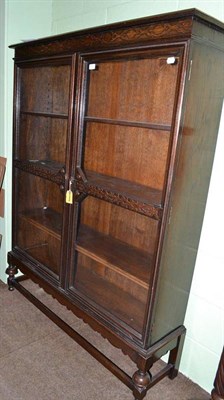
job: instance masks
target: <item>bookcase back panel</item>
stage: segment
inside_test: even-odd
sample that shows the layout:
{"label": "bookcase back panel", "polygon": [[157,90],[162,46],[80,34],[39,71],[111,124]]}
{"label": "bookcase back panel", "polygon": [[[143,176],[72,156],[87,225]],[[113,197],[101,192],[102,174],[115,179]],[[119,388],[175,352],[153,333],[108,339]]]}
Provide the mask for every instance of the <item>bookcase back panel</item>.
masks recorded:
{"label": "bookcase back panel", "polygon": [[16,220],[17,232],[14,244],[23,250],[34,258],[39,262],[44,264],[48,269],[58,275],[60,266],[60,252],[61,242],[62,222],[64,202],[64,197],[57,185],[44,179],[22,171],[17,171],[17,196],[18,201],[16,205]]}
{"label": "bookcase back panel", "polygon": [[104,265],[86,256],[81,253],[77,253],[76,262],[76,278],[74,284],[73,284],[76,291],[94,306],[104,314],[109,315],[112,320],[127,329],[131,329],[142,335],[144,324],[144,320],[148,289],[146,286],[142,287],[138,282],[136,283],[129,277],[115,271],[111,268],[108,268]]}
{"label": "bookcase back panel", "polygon": [[154,252],[157,235],[158,221],[149,218],[142,215],[102,200],[99,200],[89,195],[82,203],[81,206],[80,219],[81,223],[97,231],[106,235],[109,235],[129,245],[133,246],[139,249],[153,254]]}
{"label": "bookcase back panel", "polygon": [[166,170],[170,136],[169,132],[157,130],[150,130],[146,128],[119,126],[101,123],[93,123],[87,123],[86,130],[84,152],[84,169],[96,172],[102,174],[123,179],[159,190],[163,189]]}
{"label": "bookcase back panel", "polygon": [[42,268],[59,277],[60,265],[60,256],[61,242],[60,235],[53,235],[46,230],[42,228],[42,218],[39,218],[37,222],[33,222],[34,218],[32,214],[30,220],[28,215],[19,215],[17,220],[18,232],[17,246],[21,249],[25,251],[27,255],[31,256],[37,264],[42,263]]}
{"label": "bookcase back panel", "polygon": [[137,54],[133,57],[127,55],[125,60],[117,60],[100,62],[96,62],[96,66],[94,70],[89,70],[89,92],[87,110],[86,115],[94,117],[125,120],[167,124],[171,124],[177,77],[178,67],[178,63],[171,65],[167,64],[167,56],[146,58],[141,58]]}
{"label": "bookcase back panel", "polygon": [[67,120],[65,119],[36,116],[23,114],[20,120],[20,138],[17,158],[24,160],[51,160],[65,164],[66,143],[67,133]]}
{"label": "bookcase back panel", "polygon": [[17,208],[21,212],[26,209],[30,209],[38,207],[50,207],[59,213],[63,213],[64,201],[64,195],[59,189],[58,185],[52,182],[37,176],[22,171],[18,171],[16,176],[17,182],[17,193],[18,197]]}
{"label": "bookcase back panel", "polygon": [[68,112],[69,93],[70,75],[70,66],[66,65],[56,66],[42,66],[40,65],[36,67],[22,68],[20,71],[20,81],[21,101],[20,103],[21,111],[32,112],[54,113],[59,114],[57,113],[67,114]]}
{"label": "bookcase back panel", "polygon": [[124,324],[141,334],[143,333],[145,313],[154,267],[159,229],[159,223],[155,220],[102,200],[89,196],[79,205],[79,215],[77,235],[75,246],[75,264],[71,274],[72,278],[70,285],[77,292],[97,307],[102,307],[101,313],[110,313],[111,318],[120,324]]}

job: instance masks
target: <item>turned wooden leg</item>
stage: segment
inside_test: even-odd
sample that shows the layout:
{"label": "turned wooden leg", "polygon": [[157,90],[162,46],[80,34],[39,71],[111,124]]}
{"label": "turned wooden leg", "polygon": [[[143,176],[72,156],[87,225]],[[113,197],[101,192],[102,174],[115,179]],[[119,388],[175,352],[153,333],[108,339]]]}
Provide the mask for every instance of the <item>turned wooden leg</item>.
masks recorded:
{"label": "turned wooden leg", "polygon": [[175,348],[170,351],[170,353],[168,363],[169,364],[173,365],[173,367],[170,371],[169,376],[170,379],[174,379],[177,376],[179,368],[182,352],[185,336],[185,330],[184,334],[180,335],[178,338],[177,344]]}
{"label": "turned wooden leg", "polygon": [[212,400],[224,400],[224,348],[223,350],[219,364],[215,379],[214,384],[214,388],[211,394],[212,398]]}
{"label": "turned wooden leg", "polygon": [[137,370],[133,375],[132,379],[135,387],[133,391],[133,392],[135,399],[136,400],[142,400],[145,396],[147,392],[147,388],[151,381],[152,377],[150,373],[151,372],[146,372],[139,370]]}
{"label": "turned wooden leg", "polygon": [[14,277],[17,273],[18,271],[17,267],[11,265],[10,264],[6,270],[6,274],[9,275],[7,282],[8,280],[8,288],[10,291],[14,290],[14,284],[13,286]]}

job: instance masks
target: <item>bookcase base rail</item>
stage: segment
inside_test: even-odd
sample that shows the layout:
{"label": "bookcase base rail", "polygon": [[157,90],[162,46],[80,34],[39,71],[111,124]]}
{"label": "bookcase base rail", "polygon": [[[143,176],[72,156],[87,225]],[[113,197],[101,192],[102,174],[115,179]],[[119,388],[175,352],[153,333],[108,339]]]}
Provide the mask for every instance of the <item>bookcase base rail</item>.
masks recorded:
{"label": "bookcase base rail", "polygon": [[[133,392],[135,400],[142,400],[150,388],[151,388],[166,376],[172,379],[177,376],[177,363],[178,353],[181,352],[180,344],[185,334],[185,330],[184,326],[177,328],[177,346],[171,350],[168,362],[160,371],[153,376],[151,375],[150,371],[143,371],[137,370],[132,377],[120,368],[112,361],[108,358],[87,340],[84,338],[50,309],[38,299],[22,285],[19,283],[26,278],[24,276],[11,280],[9,290],[13,290],[15,288],[26,298],[67,334],[112,373]],[[157,350],[159,351],[165,344],[169,343],[169,336],[173,339],[174,335],[172,331],[172,335],[167,335],[167,340],[163,340],[158,343]]]}

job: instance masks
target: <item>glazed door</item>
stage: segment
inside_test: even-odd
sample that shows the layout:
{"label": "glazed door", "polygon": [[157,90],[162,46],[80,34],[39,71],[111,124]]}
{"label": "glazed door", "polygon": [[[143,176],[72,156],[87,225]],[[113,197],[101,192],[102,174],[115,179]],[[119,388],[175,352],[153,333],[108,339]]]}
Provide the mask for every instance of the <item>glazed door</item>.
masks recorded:
{"label": "glazed door", "polygon": [[66,146],[69,136],[69,97],[71,82],[71,59],[62,59],[53,61],[33,62],[20,63],[17,67],[17,114],[15,118],[15,128],[14,181],[15,185],[14,224],[14,249],[27,259],[32,267],[57,282],[59,280],[61,264],[62,234],[64,203],[64,192],[66,164]]}
{"label": "glazed door", "polygon": [[128,332],[135,336],[137,340],[142,340],[147,320],[147,309],[151,294],[160,228],[163,211],[164,199],[172,138],[172,127],[180,67],[180,49],[174,48],[163,51],[159,50],[85,56],[80,58],[80,78],[82,82],[80,120],[78,136],[79,143],[75,173],[76,185],[76,203],[78,214],[75,223],[76,231],[74,241],[75,250],[70,272],[70,291],[77,296],[102,318],[123,332]]}

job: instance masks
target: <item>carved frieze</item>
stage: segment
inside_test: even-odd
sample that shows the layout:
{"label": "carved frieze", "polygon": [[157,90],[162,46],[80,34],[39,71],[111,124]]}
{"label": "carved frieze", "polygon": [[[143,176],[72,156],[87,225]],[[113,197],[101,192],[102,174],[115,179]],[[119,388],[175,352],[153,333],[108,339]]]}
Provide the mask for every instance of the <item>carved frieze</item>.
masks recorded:
{"label": "carved frieze", "polygon": [[55,168],[55,166],[51,169],[50,165],[46,165],[40,162],[14,160],[14,167],[18,168],[24,171],[24,172],[28,172],[40,177],[51,181],[63,187],[65,178],[64,177],[65,172],[63,167]]}
{"label": "carved frieze", "polygon": [[192,25],[192,18],[184,19],[183,20],[175,21],[145,24],[141,26],[125,27],[115,30],[108,30],[104,31],[102,27],[102,32],[92,30],[92,33],[87,34],[83,31],[75,33],[71,36],[67,35],[62,36],[61,38],[46,42],[42,41],[32,42],[28,50],[28,45],[24,46],[18,46],[16,49],[16,57],[33,57],[37,56],[54,55],[62,53],[73,53],[80,50],[85,51],[91,48],[91,50],[110,48],[123,45],[133,45],[140,42],[143,44],[147,42],[158,40],[179,38],[181,37],[186,38],[190,37]]}
{"label": "carved frieze", "polygon": [[99,199],[101,199],[135,212],[139,213],[157,220],[161,219],[162,215],[162,208],[136,200],[130,197],[123,194],[106,189],[99,186],[92,185],[88,182],[76,181],[76,188],[79,194],[81,193],[86,195],[90,195]]}

